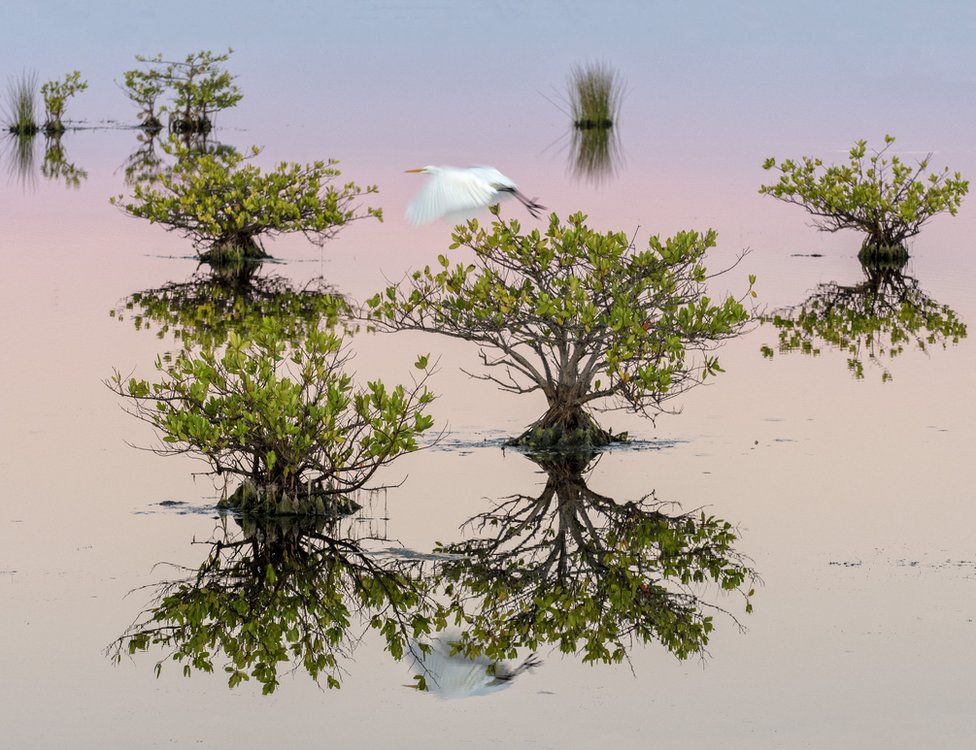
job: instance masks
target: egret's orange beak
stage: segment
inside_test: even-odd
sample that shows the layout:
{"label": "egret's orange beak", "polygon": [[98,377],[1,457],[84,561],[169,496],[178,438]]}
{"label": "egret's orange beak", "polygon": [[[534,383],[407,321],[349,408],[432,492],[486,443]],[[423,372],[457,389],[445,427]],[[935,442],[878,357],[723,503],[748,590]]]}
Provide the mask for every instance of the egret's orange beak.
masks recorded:
{"label": "egret's orange beak", "polygon": [[405,170],[405,173],[420,173],[424,172],[422,168],[417,168],[415,169],[411,169]]}

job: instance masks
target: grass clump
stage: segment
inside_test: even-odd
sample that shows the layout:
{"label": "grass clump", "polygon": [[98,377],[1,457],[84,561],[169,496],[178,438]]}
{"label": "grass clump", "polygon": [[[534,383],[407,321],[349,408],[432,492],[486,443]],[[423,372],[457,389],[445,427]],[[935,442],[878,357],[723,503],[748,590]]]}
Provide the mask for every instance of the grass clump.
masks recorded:
{"label": "grass clump", "polygon": [[617,72],[605,63],[592,63],[575,67],[570,74],[569,91],[569,100],[574,127],[581,130],[600,129],[610,129],[616,121],[622,95],[622,85]]}
{"label": "grass clump", "polygon": [[23,71],[20,76],[8,81],[5,117],[9,132],[18,136],[33,136],[39,131],[37,107],[38,77],[36,71]]}
{"label": "grass clump", "polygon": [[623,86],[618,73],[603,62],[574,67],[569,78],[567,96],[568,111],[572,121],[569,146],[571,171],[574,176],[599,184],[613,175],[622,158],[617,125],[623,92]]}

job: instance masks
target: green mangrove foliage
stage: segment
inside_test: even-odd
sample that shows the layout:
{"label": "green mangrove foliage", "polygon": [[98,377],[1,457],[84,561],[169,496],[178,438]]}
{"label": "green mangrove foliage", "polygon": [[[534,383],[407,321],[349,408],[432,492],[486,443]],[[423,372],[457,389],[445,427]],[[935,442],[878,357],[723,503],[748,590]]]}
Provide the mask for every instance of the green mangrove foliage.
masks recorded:
{"label": "green mangrove foliage", "polygon": [[6,103],[4,113],[8,131],[16,136],[27,137],[35,135],[39,130],[37,108],[38,77],[36,72],[24,70],[19,77],[8,80]]}
{"label": "green mangrove foliage", "polygon": [[[848,370],[858,379],[864,377],[865,363],[880,365],[882,381],[891,381],[892,375],[886,363],[911,348],[926,352],[935,347],[946,348],[948,343],[956,344],[967,335],[967,326],[952,309],[933,300],[921,289],[917,280],[903,274],[899,265],[862,265],[865,277],[860,283],[844,285],[832,282],[819,285],[802,304],[775,311],[762,319],[778,329],[778,349],[780,353],[797,352],[817,357],[824,347],[846,353]],[[763,346],[763,356],[773,358],[773,347]]]}
{"label": "green mangrove foliage", "polygon": [[751,612],[756,574],[735,549],[738,534],[729,522],[703,513],[677,513],[673,504],[657,501],[653,495],[622,504],[587,487],[586,470],[592,456],[554,457],[538,459],[548,481],[539,496],[517,495],[501,500],[496,507],[467,521],[470,538],[436,547],[446,558],[439,572],[449,603],[448,619],[458,622],[462,632],[454,647],[468,656],[498,660],[515,657],[516,649],[555,645],[564,653],[579,655],[584,662],[620,663],[633,643],[658,642],[680,659],[703,653],[715,624],[711,612],[730,612],[703,599],[707,588],[743,596],[745,612]]}
{"label": "green mangrove foliage", "polygon": [[282,276],[261,273],[257,264],[249,264],[231,273],[197,273],[186,282],[173,282],[160,287],[134,293],[109,314],[120,320],[128,320],[139,330],[152,330],[161,339],[171,335],[186,347],[200,346],[215,347],[226,343],[232,331],[246,338],[262,326],[265,319],[274,318],[283,327],[286,338],[298,337],[304,331],[323,326],[331,328],[352,314],[351,306],[319,277],[297,287]]}
{"label": "green mangrove foliage", "polygon": [[[228,49],[225,53],[216,54],[208,50],[190,53],[181,60],[165,60],[161,53],[154,56],[135,56],[144,67],[126,71],[123,75],[123,89],[130,100],[139,107],[142,126],[150,130],[159,130],[162,124],[159,117],[163,112],[169,112],[169,126],[172,131],[182,133],[208,132],[212,129],[214,116],[218,112],[235,106],[243,96],[234,82],[234,77],[222,65],[229,60],[232,50]],[[158,101],[165,93],[170,95],[168,104],[159,105]]]}
{"label": "green mangrove foliage", "polygon": [[324,513],[346,496],[367,486],[380,468],[418,447],[418,440],[434,423],[424,410],[434,397],[425,385],[430,372],[425,356],[416,363],[422,374],[411,385],[388,388],[378,379],[358,388],[344,368],[348,358],[340,337],[331,331],[312,328],[290,337],[289,325],[276,318],[267,318],[241,333],[231,332],[226,347],[218,348],[209,343],[155,363],[160,378],[154,382],[116,373],[107,384],[127,400],[131,414],[152,425],[161,437],[160,454],[190,454],[206,461],[216,475],[241,482],[230,495],[226,484],[223,505],[248,512],[272,514]]}
{"label": "green mangrove foliage", "polygon": [[45,108],[45,116],[44,131],[49,134],[59,134],[64,132],[65,128],[62,120],[68,101],[79,93],[87,89],[89,83],[81,79],[80,71],[73,71],[61,79],[45,82],[40,89]]}
{"label": "green mangrove foliage", "polygon": [[338,186],[331,184],[341,173],[334,160],[305,164],[281,162],[267,172],[249,161],[261,151],[255,146],[246,158],[230,148],[201,153],[174,142],[172,146],[177,158],[175,165],[159,173],[154,180],[134,183],[131,196],[114,196],[111,201],[129,215],[156,223],[191,238],[203,262],[219,265],[268,257],[260,243],[261,238],[299,232],[315,243],[323,243],[351,221],[367,217],[382,219],[381,209],[368,207],[362,210],[358,202],[361,197],[378,192],[375,186],[360,187],[352,181]]}
{"label": "green mangrove foliage", "polygon": [[[124,72],[121,87],[126,96],[137,106],[139,111],[140,127],[154,133],[162,129],[162,123],[159,116],[165,111],[165,106],[158,103],[160,99],[166,92],[168,88],[160,73],[152,68],[143,70],[135,69]],[[143,61],[146,59],[138,56],[138,60]]]}
{"label": "green mangrove foliage", "polygon": [[548,410],[513,442],[537,448],[577,448],[608,443],[613,437],[596,423],[589,410],[596,404],[626,408],[651,416],[664,409],[664,402],[721,371],[714,349],[724,340],[736,335],[751,317],[742,300],[730,296],[715,302],[706,293],[705,252],[715,244],[716,232],[680,232],[667,240],[653,235],[640,252],[623,232],[600,233],[587,227],[585,215],[576,213],[564,225],[554,213],[546,230],[522,234],[518,222],[496,219],[487,230],[474,221],[454,228],[452,248],[468,248],[474,257],[453,263],[441,254],[436,270],[428,266],[369,300],[367,314],[375,328],[388,331],[421,330],[477,343],[485,370],[479,377],[517,395],[539,391],[547,398]]}
{"label": "green mangrove foliage", "polygon": [[211,543],[209,555],[193,575],[159,584],[155,601],[109,648],[109,654],[117,663],[123,655],[159,649],[167,653],[155,665],[157,677],[168,660],[182,665],[183,675],[222,669],[231,688],[253,678],[266,694],[273,693],[279,683],[279,671],[292,666],[331,688],[339,688],[343,659],[350,658],[364,626],[380,632],[390,655],[399,660],[411,642],[430,633],[435,611],[416,564],[402,562],[367,549],[363,540],[337,533],[336,522],[274,519],[256,520],[245,516],[237,533],[224,528]]}
{"label": "green mangrove foliage", "polygon": [[852,147],[846,164],[826,166],[820,158],[802,157],[799,161],[787,160],[779,163],[772,157],[763,162],[764,169],[779,172],[779,181],[761,187],[759,192],[784,202],[802,206],[813,216],[815,226],[822,231],[833,232],[845,229],[855,229],[866,234],[860,258],[866,261],[874,259],[905,260],[908,256],[904,242],[918,233],[926,222],[942,213],[956,214],[963,198],[968,193],[968,182],[957,172],[950,174],[948,168],[927,174],[932,154],[911,165],[888,153],[895,140],[891,135],[885,137],[885,145],[879,151],[868,153],[866,141],[860,140]]}

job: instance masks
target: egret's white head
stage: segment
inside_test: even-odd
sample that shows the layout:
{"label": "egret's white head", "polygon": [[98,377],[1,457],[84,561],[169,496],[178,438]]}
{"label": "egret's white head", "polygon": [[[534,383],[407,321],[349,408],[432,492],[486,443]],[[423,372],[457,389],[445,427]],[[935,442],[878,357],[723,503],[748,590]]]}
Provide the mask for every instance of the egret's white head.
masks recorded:
{"label": "egret's white head", "polygon": [[435,166],[428,165],[423,167],[419,168],[405,170],[406,174],[407,173],[434,174],[440,171],[440,168]]}

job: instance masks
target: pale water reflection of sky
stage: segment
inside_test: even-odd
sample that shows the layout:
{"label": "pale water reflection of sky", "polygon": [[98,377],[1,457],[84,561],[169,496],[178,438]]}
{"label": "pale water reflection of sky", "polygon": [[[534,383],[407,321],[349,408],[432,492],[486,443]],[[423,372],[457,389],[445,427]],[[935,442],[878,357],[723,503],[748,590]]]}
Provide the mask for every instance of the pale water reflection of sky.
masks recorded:
{"label": "pale water reflection of sky", "polygon": [[[861,748],[969,747],[973,736],[974,582],[973,561],[974,338],[927,355],[909,351],[890,364],[895,381],[882,385],[876,367],[854,382],[840,353],[761,359],[759,345],[775,341],[766,329],[731,343],[720,354],[727,373],[682,400],[683,413],[656,422],[609,415],[607,423],[663,448],[616,452],[599,461],[591,488],[623,501],[651,492],[727,519],[742,528],[741,545],[765,580],[744,636],[720,618],[708,663],[679,663],[656,647],[634,650],[634,670],[590,667],[546,651],[546,667],[490,700],[443,705],[400,687],[410,675],[367,639],[342,691],[322,694],[306,679],[287,679],[278,695],[265,699],[250,684],[229,692],[221,675],[153,678],[150,657],[112,668],[100,650],[132,620],[145,598],[122,594],[152,581],[152,565],[162,559],[195,566],[214,524],[206,514],[159,513],[163,499],[205,506],[216,492],[191,461],[161,459],[125,445],[150,441],[100,382],[114,368],[147,370],[166,343],[107,314],[131,293],[189,279],[195,268],[185,240],[121,215],[106,199],[123,188],[120,165],[138,144],[132,131],[67,132],[65,153],[90,175],[76,191],[43,179],[26,192],[0,168],[0,320],[0,665],[0,747],[288,746],[293,747],[598,747]],[[492,163],[559,213],[585,208],[595,225],[658,232],[713,226],[720,232],[714,263],[752,247],[732,286],[754,271],[763,304],[797,304],[820,282],[860,280],[856,235],[815,233],[801,212],[756,195],[764,156],[842,155],[854,138],[894,133],[904,154],[935,152],[936,160],[976,178],[976,8],[969,3],[317,2],[89,2],[5,2],[0,13],[0,78],[34,67],[45,79],[77,67],[91,83],[69,110],[69,119],[132,121],[133,111],[113,82],[141,54],[234,46],[232,65],[246,98],[220,117],[217,138],[237,146],[266,145],[262,161],[336,156],[351,179],[379,183],[386,222],[351,225],[321,252],[298,237],[274,242],[275,270],[300,282],[321,271],[339,289],[360,298],[445,249],[449,229],[439,223],[414,231],[401,216],[421,178],[402,171],[429,163]],[[521,428],[539,406],[459,375],[477,356],[467,348],[408,336],[356,340],[358,374],[401,381],[418,351],[443,354],[435,417],[457,431],[443,449],[406,457],[391,472],[408,480],[383,505],[395,543],[419,551],[456,537],[458,525],[504,495],[539,492],[541,476],[526,458],[475,443]],[[626,166],[599,188],[573,181],[560,148],[566,117],[545,98],[559,97],[572,64],[596,58],[612,63],[628,83],[619,129]],[[937,218],[913,244],[909,271],[931,297],[976,321],[976,264],[972,250],[976,197],[971,195],[956,218]]]}

